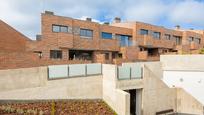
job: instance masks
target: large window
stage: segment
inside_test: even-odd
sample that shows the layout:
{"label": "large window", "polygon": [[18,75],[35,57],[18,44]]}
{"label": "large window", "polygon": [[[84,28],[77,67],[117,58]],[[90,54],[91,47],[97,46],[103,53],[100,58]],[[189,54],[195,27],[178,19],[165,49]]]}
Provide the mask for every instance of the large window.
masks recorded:
{"label": "large window", "polygon": [[86,38],[89,37],[87,38],[92,38],[93,36],[93,30],[87,29],[82,29],[81,27],[80,32],[80,36],[82,36]]}
{"label": "large window", "polygon": [[144,29],[140,29],[140,34],[143,35],[148,35],[148,30]]}
{"label": "large window", "polygon": [[52,31],[55,32],[66,32],[64,33],[68,32],[68,26],[56,25],[52,25]]}
{"label": "large window", "polygon": [[62,57],[62,51],[60,50],[50,50],[50,58],[55,59],[61,59]]}
{"label": "large window", "polygon": [[194,41],[194,37],[189,37],[188,39],[189,43],[193,42]]}
{"label": "large window", "polygon": [[161,35],[161,33],[159,32],[153,32],[153,38],[158,39],[160,39]]}
{"label": "large window", "polygon": [[126,35],[124,35],[116,34],[116,38],[120,41],[120,46],[131,46],[132,45],[130,41],[131,37],[132,36]]}
{"label": "large window", "polygon": [[165,34],[165,39],[167,40],[171,40],[171,35],[169,34]]}
{"label": "large window", "polygon": [[177,45],[181,45],[182,43],[182,37],[180,36],[173,36],[174,40],[175,38],[176,44]]}
{"label": "large window", "polygon": [[195,43],[200,44],[201,42],[201,38],[195,38],[194,42],[195,40]]}
{"label": "large window", "polygon": [[102,38],[105,39],[112,39],[112,33],[102,32],[101,35]]}

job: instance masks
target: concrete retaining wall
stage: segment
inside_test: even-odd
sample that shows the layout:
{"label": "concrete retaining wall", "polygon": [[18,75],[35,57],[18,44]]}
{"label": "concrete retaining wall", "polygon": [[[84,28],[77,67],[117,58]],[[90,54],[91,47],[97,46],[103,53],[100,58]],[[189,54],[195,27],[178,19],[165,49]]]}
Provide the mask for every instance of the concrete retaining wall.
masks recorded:
{"label": "concrete retaining wall", "polygon": [[130,94],[120,89],[116,89],[117,76],[116,75],[116,66],[114,65],[108,65],[104,64],[103,67],[103,98],[108,104],[110,106],[120,115],[129,115],[130,113]]}
{"label": "concrete retaining wall", "polygon": [[160,57],[160,61],[162,64],[163,71],[164,70],[197,70],[201,71],[199,70],[204,70],[204,55],[161,55]]}
{"label": "concrete retaining wall", "polygon": [[44,86],[46,85],[46,83],[47,77],[46,79],[47,73],[47,68],[45,67],[33,67],[35,68],[30,68],[16,69],[0,70],[0,91],[16,90],[17,89],[28,88]]}
{"label": "concrete retaining wall", "polygon": [[102,98],[102,77],[101,75],[85,77],[80,77],[63,79],[53,80],[48,80],[47,77],[47,67],[38,67],[34,68],[15,69],[5,70],[0,70],[0,99],[10,100],[13,99],[25,100],[28,99],[97,99]]}

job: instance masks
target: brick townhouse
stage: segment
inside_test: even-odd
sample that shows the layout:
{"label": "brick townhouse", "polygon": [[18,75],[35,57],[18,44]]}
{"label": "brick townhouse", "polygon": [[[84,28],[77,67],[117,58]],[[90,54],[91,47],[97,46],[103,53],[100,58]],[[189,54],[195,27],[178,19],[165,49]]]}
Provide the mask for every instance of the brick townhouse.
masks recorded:
{"label": "brick townhouse", "polygon": [[101,24],[92,21],[90,17],[85,20],[81,20],[65,17],[54,15],[54,12],[46,12],[42,14],[42,31],[41,35],[38,35],[37,41],[29,41],[29,50],[37,52],[42,53],[42,58],[60,59],[75,60],[90,60],[94,62],[112,63],[118,60],[126,61],[145,60],[158,60],[160,54],[177,53],[194,53],[203,47],[203,33],[191,30],[181,30],[178,25],[175,30],[167,29],[163,27],[153,25],[140,22],[121,22],[120,18],[116,18],[112,24],[107,23]]}
{"label": "brick townhouse", "polygon": [[[200,30],[183,30],[178,26],[174,29],[169,29],[162,27],[140,22],[122,22],[120,18],[115,18],[114,22],[101,24],[93,22],[91,18],[87,18],[86,20],[73,19],[68,17],[58,16],[53,13],[49,11],[44,11],[46,12],[41,14],[41,34],[36,36],[36,40],[31,40],[27,38],[18,32],[8,25],[1,21],[1,30],[0,28],[1,37],[0,42],[1,46],[0,51],[4,51],[21,49],[24,54],[34,55],[35,59],[27,62],[31,62],[30,63],[34,60],[41,65],[68,63],[72,62],[76,63],[80,62],[83,63],[84,61],[89,62],[114,63],[118,64],[122,62],[134,61],[138,61],[159,60],[159,55],[164,54],[198,53],[199,49],[203,48],[204,42],[204,31]],[[20,57],[22,59],[30,56]],[[5,31],[7,27],[8,32]],[[13,61],[18,58],[15,57]]]}

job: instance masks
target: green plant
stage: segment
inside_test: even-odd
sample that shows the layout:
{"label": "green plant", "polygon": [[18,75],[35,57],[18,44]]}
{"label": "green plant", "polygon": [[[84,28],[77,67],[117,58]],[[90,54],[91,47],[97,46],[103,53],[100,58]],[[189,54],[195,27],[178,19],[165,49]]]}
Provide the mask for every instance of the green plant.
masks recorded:
{"label": "green plant", "polygon": [[54,101],[52,101],[51,106],[51,115],[55,115],[56,107],[55,109],[56,105]]}
{"label": "green plant", "polygon": [[199,54],[204,54],[204,48],[203,48],[199,50]]}
{"label": "green plant", "polygon": [[24,112],[24,110],[22,109],[18,109],[15,111],[19,114],[23,114]]}

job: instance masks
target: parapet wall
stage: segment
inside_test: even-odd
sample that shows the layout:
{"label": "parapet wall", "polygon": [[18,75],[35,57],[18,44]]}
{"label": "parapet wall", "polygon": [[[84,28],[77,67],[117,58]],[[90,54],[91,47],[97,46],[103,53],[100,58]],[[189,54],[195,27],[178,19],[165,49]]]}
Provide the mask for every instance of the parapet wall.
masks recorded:
{"label": "parapet wall", "polygon": [[48,80],[47,77],[48,70],[47,72],[47,67],[35,67],[33,68],[12,69],[4,70],[0,70],[0,99],[3,100],[10,100],[14,99],[16,100],[20,100],[47,99],[101,99],[102,97],[102,76],[98,75],[86,77],[79,76],[75,78],[60,79],[54,80]]}

